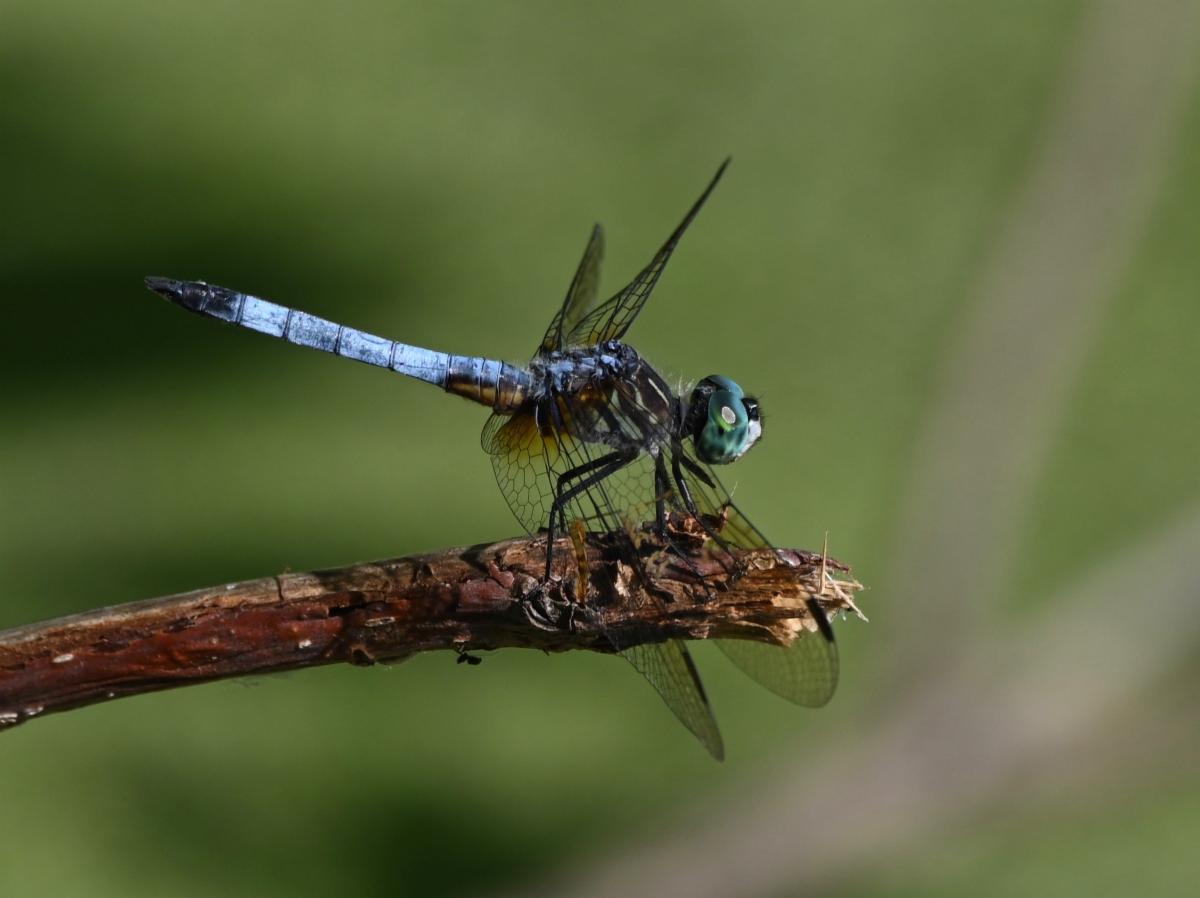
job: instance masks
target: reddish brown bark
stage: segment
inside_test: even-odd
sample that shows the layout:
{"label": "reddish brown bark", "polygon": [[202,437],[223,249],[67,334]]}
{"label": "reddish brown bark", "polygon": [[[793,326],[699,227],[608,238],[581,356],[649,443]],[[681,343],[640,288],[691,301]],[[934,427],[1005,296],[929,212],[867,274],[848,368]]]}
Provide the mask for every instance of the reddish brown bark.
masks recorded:
{"label": "reddish brown bark", "polygon": [[523,600],[535,593],[546,552],[543,539],[521,539],[312,573],[292,573],[102,609],[0,632],[0,729],[35,717],[119,697],[195,683],[340,662],[363,665],[402,659],[423,650],[450,649],[462,652],[510,647],[612,652],[614,639],[623,647],[673,638],[735,637],[786,643],[795,636],[795,621],[805,619],[804,600],[813,595],[830,611],[854,609],[850,594],[859,584],[831,574],[845,567],[809,553],[756,550],[737,553],[743,574],[732,580],[722,565],[698,546],[688,560],[696,571],[688,571],[677,557],[645,547],[645,567],[661,596],[653,599],[640,587],[641,577],[599,536],[584,537],[586,564],[576,565],[580,547],[562,540],[557,553],[563,583],[548,626],[531,623]]}

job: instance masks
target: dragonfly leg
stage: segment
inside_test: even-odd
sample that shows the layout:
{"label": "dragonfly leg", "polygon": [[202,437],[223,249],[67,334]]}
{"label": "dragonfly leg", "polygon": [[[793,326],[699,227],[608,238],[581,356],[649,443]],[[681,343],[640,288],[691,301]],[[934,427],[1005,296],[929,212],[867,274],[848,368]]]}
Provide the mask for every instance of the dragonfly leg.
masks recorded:
{"label": "dragonfly leg", "polygon": [[[678,454],[672,454],[672,473],[686,510],[703,529],[707,535],[732,557],[731,545],[704,520],[695,502],[686,478],[683,473],[681,466],[685,466],[700,479],[710,486],[714,485],[704,472],[693,464],[690,459]],[[729,573],[736,577],[743,573],[736,568]]]}
{"label": "dragonfly leg", "polygon": [[706,485],[714,489],[717,486],[704,470],[691,459],[684,455],[680,455],[675,457],[676,462],[686,468]]}
{"label": "dragonfly leg", "polygon": [[[591,460],[559,475],[551,508],[547,530],[546,566],[542,587],[534,592],[525,603],[526,616],[534,625],[544,629],[557,629],[561,621],[564,603],[555,603],[551,596],[553,550],[556,533],[556,522],[564,522],[566,506],[579,495],[611,475],[635,459],[638,451],[636,447],[628,447]],[[569,618],[575,610],[569,606],[566,610]]]}
{"label": "dragonfly leg", "polygon": [[[655,496],[656,516],[654,524],[654,531],[659,539],[673,555],[677,557],[694,577],[704,585],[711,598],[711,592],[698,568],[685,552],[681,551],[671,538],[667,525],[666,509],[668,496],[671,490],[670,480],[662,454],[655,456]],[[673,597],[669,591],[658,589],[635,545],[632,544],[627,560],[635,569],[641,582],[646,589],[657,594],[666,601],[672,601]]]}
{"label": "dragonfly leg", "polygon": [[665,540],[667,536],[665,499],[670,486],[664,460],[661,451],[655,458],[655,507],[656,513],[655,526],[659,536]]}
{"label": "dragonfly leg", "polygon": [[709,537],[728,552],[730,548],[728,542],[721,537],[718,532],[708,525],[701,514],[695,502],[687,481],[681,469],[681,462],[692,470],[710,486],[712,484],[702,470],[695,470],[688,458],[673,454],[672,465],[672,472],[686,509],[691,516],[699,523]]}
{"label": "dragonfly leg", "polygon": [[[637,447],[631,447],[613,451],[562,473],[558,478],[549,519],[547,539],[546,580],[550,579],[552,567],[552,555],[556,529],[556,519],[565,526],[565,509],[577,496],[599,483],[635,459],[639,451]],[[568,487],[568,483],[573,480],[577,481]]]}

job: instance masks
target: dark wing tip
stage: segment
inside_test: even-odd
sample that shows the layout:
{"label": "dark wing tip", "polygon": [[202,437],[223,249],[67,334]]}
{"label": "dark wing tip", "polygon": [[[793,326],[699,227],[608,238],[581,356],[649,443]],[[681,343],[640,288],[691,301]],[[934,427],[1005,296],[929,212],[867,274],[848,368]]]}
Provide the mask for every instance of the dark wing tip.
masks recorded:
{"label": "dark wing tip", "polygon": [[806,602],[809,612],[817,625],[820,633],[828,643],[835,643],[835,638],[833,630],[827,614],[815,598],[808,598]]}
{"label": "dark wing tip", "polygon": [[715,186],[722,178],[726,170],[729,166],[732,160],[732,155],[725,157],[718,167],[703,195],[701,201],[696,205],[699,206],[703,201],[712,191]]}
{"label": "dark wing tip", "polygon": [[691,214],[695,215],[721,179],[732,160],[732,156],[727,156],[720,164],[704,192],[694,207]]}

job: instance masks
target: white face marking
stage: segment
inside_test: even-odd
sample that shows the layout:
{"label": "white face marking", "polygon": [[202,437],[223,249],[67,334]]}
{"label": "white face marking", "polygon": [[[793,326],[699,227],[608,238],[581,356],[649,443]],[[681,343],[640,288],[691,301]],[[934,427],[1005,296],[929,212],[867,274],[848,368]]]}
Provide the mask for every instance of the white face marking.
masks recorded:
{"label": "white face marking", "polygon": [[737,420],[736,412],[729,406],[723,406],[720,413],[723,420],[727,425],[731,426],[735,424]]}
{"label": "white face marking", "polygon": [[738,452],[736,457],[739,458],[747,452],[758,440],[761,437],[762,431],[761,421],[751,420],[748,425],[747,438],[740,452]]}

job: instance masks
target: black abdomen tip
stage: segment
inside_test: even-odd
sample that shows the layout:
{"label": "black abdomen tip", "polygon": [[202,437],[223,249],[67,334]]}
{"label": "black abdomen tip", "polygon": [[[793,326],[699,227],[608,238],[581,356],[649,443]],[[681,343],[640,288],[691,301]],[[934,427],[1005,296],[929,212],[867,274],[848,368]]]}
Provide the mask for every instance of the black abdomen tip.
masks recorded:
{"label": "black abdomen tip", "polygon": [[223,320],[233,320],[232,315],[238,305],[242,295],[233,291],[201,281],[183,281],[157,276],[146,276],[145,281],[147,288],[177,305],[194,312]]}
{"label": "black abdomen tip", "polygon": [[148,289],[174,303],[190,310],[198,312],[203,308],[206,302],[208,291],[208,285],[201,282],[193,282],[183,281],[157,276],[147,276],[144,283]]}
{"label": "black abdomen tip", "polygon": [[177,301],[182,292],[183,283],[179,281],[168,278],[157,276],[147,276],[144,280],[146,287],[150,290],[172,301]]}

